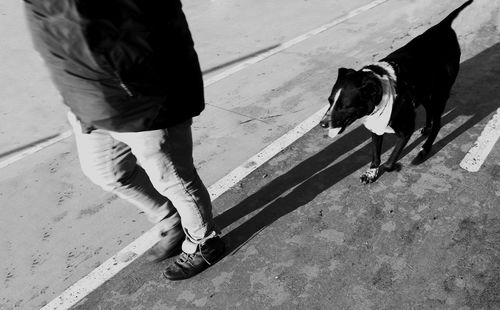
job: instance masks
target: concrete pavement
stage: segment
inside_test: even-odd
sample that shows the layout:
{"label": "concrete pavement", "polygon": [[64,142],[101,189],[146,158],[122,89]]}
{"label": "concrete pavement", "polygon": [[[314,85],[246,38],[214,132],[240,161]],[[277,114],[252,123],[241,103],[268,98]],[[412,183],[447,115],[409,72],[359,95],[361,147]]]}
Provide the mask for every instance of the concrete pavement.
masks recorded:
{"label": "concrete pavement", "polygon": [[[193,279],[173,283],[162,278],[161,271],[168,264],[149,264],[141,258],[78,304],[73,309],[387,309],[498,309],[500,305],[500,145],[496,145],[479,172],[471,173],[460,168],[459,163],[499,106],[496,94],[500,86],[500,43],[463,62],[432,157],[418,167],[409,165],[423,140],[415,133],[401,162],[401,172],[386,173],[374,184],[364,185],[359,182],[359,176],[368,166],[370,159],[369,133],[363,128],[356,126],[332,141],[321,128],[316,128],[256,171],[230,191],[215,201],[216,219],[225,232],[224,238],[229,248],[224,259]],[[385,149],[387,157],[392,140]]]}
{"label": "concrete pavement", "polygon": [[[207,89],[208,108],[194,124],[195,158],[203,179],[209,185],[324,105],[338,66],[357,66],[378,58],[401,45],[443,17],[461,1],[391,1],[288,50],[251,67]],[[3,170],[0,174],[0,203],[3,221],[1,229],[2,245],[0,270],[4,279],[0,302],[7,308],[37,308],[50,300],[143,232],[149,225],[136,210],[90,184],[80,173],[72,141],[69,139]],[[186,11],[207,77],[224,70],[226,64],[276,45],[333,19],[352,9],[370,1],[347,1],[337,4],[333,14],[324,1],[289,1],[286,6],[279,2],[250,5],[240,1],[213,1],[200,4],[186,1]],[[1,144],[3,153],[65,129],[64,108],[52,103],[57,97],[22,32],[5,33],[7,50],[2,47],[3,58],[12,60],[3,62],[4,82],[13,87],[2,87],[2,97],[11,99],[2,103]],[[474,5],[460,16],[455,25],[463,47],[465,64],[470,61],[469,73],[463,81],[465,91],[454,98],[489,103],[479,110],[462,108],[460,113],[450,112],[449,121],[466,118],[465,130],[456,131],[442,143],[442,148],[464,135],[472,135],[460,148],[463,153],[475,137],[468,132],[480,125],[493,110],[498,87],[494,82],[498,75],[495,43],[499,41],[498,27],[500,23],[497,4],[484,0],[476,0]],[[287,253],[294,250],[293,244],[266,232],[280,230],[290,235],[289,226],[305,224],[267,221],[298,210],[300,199],[292,195],[295,209],[276,207],[279,211],[275,216],[269,209],[255,221],[242,224],[263,207],[262,200],[275,199],[302,183],[301,176],[330,161],[330,157],[318,154],[319,164],[285,151],[286,157],[281,168],[244,181],[250,184],[240,195],[256,192],[271,179],[272,174],[284,174],[291,166],[300,165],[299,181],[285,177],[268,191],[264,189],[250,208],[239,207],[242,198],[221,197],[214,205],[233,249],[242,244],[242,250],[254,251],[244,243],[259,229],[271,225],[254,238],[277,239],[268,248]],[[133,279],[136,268],[128,270],[117,277],[119,285],[130,287],[132,301],[110,289],[113,294],[131,302],[131,307],[149,309],[149,301],[173,308],[193,307],[203,295],[197,289],[193,298],[181,294],[190,285],[196,285],[198,280],[183,284],[167,295],[172,300],[185,296],[173,304],[150,297],[144,305],[133,299],[133,292],[151,296],[165,291],[155,291],[155,287],[172,288],[157,277],[161,267],[145,265],[138,260],[138,281]],[[347,170],[334,177],[334,185],[351,180],[355,185],[357,176],[351,162],[354,157],[343,148],[343,164],[335,167],[336,171],[347,165]],[[213,280],[221,287],[226,284],[216,275],[224,275],[247,261],[237,259],[227,264],[229,257],[214,269]],[[13,29],[20,21],[18,11],[7,11],[18,4],[0,4],[0,12],[9,12],[0,29]],[[98,306],[105,309],[117,300],[108,298],[106,291],[98,291],[82,307]],[[339,145],[323,139],[317,146],[310,145],[295,152],[310,156],[324,148],[331,150]],[[237,276],[234,289],[243,291],[264,292],[266,284],[259,290],[245,284],[245,275]],[[494,178],[482,173],[474,185],[496,184]],[[327,182],[306,195],[307,200],[330,188]],[[352,143],[347,148],[354,148],[364,141],[356,133]],[[333,199],[347,202],[356,199],[333,194]],[[417,185],[424,193],[428,184],[425,178]],[[401,196],[397,187],[391,187],[393,198]],[[212,307],[232,307],[230,303],[220,302]],[[335,237],[324,237],[332,244],[340,234],[332,232]],[[235,294],[252,306],[252,298]],[[256,272],[257,278],[262,269],[248,268],[247,273]],[[261,259],[271,259],[276,252],[270,251]],[[316,131],[310,139],[317,142],[320,133]],[[359,204],[359,213],[367,209],[367,204]],[[151,291],[143,290],[146,284],[152,286]],[[266,252],[265,248],[258,248],[260,254]],[[131,276],[131,281],[119,280]],[[337,229],[345,235],[350,232]],[[284,302],[283,307],[294,303]]]}
{"label": "concrete pavement", "polygon": [[[400,172],[386,173],[374,184],[362,185],[358,178],[370,162],[369,134],[364,128],[355,126],[334,140],[327,138],[323,130],[316,128],[256,171],[231,190],[214,202],[218,223],[225,232],[224,238],[229,248],[223,260],[195,278],[179,282],[170,282],[160,277],[165,264],[149,264],[140,259],[79,303],[74,309],[400,309],[496,309],[500,307],[500,220],[500,145],[496,145],[479,172],[471,173],[460,168],[459,164],[499,105],[500,44],[496,43],[464,61],[443,119],[443,128],[437,140],[432,157],[420,166],[409,165],[423,140],[415,133],[401,162],[403,166]],[[497,38],[499,33],[480,33],[475,38],[476,46],[484,44],[483,38]],[[419,124],[423,124],[421,110]]]}
{"label": "concrete pavement", "polygon": [[[38,308],[49,301],[141,234],[151,226],[136,209],[90,183],[80,172],[72,137],[9,166],[0,172],[0,209],[2,221],[0,228],[0,274],[2,278],[0,293],[0,308]],[[184,1],[185,9],[195,39],[203,70],[207,78],[225,69],[230,65],[311,29],[369,1],[351,1],[337,5],[340,10],[332,13],[325,10],[327,3],[315,0],[304,5],[301,1],[288,1],[286,6],[280,10],[279,19],[275,18],[278,8],[283,7],[280,3],[263,3],[259,6],[250,5],[243,1],[213,1],[202,3],[195,1]],[[39,57],[32,48],[23,17],[22,2],[9,1],[0,3],[0,33],[3,39],[0,49],[1,62],[0,95],[4,99],[0,104],[0,160],[6,160],[17,151],[50,138],[68,129],[65,118],[66,109],[62,104]],[[287,118],[280,121],[275,114],[286,113],[277,107],[274,112],[274,123],[286,123],[285,127],[279,129],[252,115],[228,108],[226,102],[234,98],[221,99],[207,94],[208,107],[195,123],[194,130],[196,164],[205,182],[210,185],[292,126]],[[215,93],[238,93],[241,87],[258,97],[259,91],[249,91],[252,85],[243,85],[233,82],[222,89],[218,88]],[[295,122],[307,117],[308,110],[295,111]],[[249,142],[238,149],[231,147],[239,137]],[[253,105],[263,104],[270,107],[270,102],[258,102]],[[302,17],[299,12],[308,12]],[[316,99],[317,106],[323,103]],[[256,23],[257,18],[264,23]]]}

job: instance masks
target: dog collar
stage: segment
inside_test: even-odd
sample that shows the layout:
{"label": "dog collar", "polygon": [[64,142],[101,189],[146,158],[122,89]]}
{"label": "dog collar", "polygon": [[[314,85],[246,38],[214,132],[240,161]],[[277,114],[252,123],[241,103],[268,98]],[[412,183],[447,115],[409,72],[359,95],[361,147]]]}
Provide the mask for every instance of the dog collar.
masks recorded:
{"label": "dog collar", "polygon": [[368,68],[366,67],[373,66],[381,68],[388,73],[389,78],[395,83],[397,82],[397,78],[396,71],[392,64],[388,63],[390,62],[382,61],[378,61],[380,62],[373,63],[368,65],[363,68],[363,71],[369,71],[374,72]]}

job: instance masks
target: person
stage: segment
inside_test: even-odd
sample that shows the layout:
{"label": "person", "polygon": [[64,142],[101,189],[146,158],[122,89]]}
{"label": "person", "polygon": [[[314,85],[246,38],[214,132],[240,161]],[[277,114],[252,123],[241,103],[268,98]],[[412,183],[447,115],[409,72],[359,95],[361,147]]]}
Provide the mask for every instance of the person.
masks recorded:
{"label": "person", "polygon": [[135,205],[147,215],[149,220],[160,225],[161,239],[147,253],[151,260],[158,261],[182,254],[162,272],[169,280],[180,280],[194,276],[223,257],[225,247],[213,219],[210,197],[193,164],[192,152],[193,146],[191,128],[192,118],[199,115],[204,108],[203,82],[198,58],[180,0],[159,1],[141,0],[111,0],[107,1],[87,0],[25,0],[25,9],[35,48],[42,56],[65,103],[71,109],[67,116],[73,129],[82,170],[94,183]]}

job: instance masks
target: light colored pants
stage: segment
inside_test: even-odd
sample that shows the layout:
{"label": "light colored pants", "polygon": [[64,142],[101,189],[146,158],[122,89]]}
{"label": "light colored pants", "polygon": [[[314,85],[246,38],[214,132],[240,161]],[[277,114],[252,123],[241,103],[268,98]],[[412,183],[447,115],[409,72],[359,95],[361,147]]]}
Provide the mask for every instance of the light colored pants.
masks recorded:
{"label": "light colored pants", "polygon": [[183,251],[187,253],[194,253],[198,244],[216,235],[213,219],[211,201],[207,190],[198,175],[194,166],[192,156],[192,147],[191,120],[166,129],[138,132],[116,132],[99,129],[95,130],[88,134],[82,133],[81,126],[76,117],[70,112],[68,116],[69,121],[73,128],[82,170],[85,175],[96,184],[135,205],[146,214],[151,222],[160,223],[162,231],[167,231],[177,225],[180,221],[186,235],[186,239],[182,245]]}

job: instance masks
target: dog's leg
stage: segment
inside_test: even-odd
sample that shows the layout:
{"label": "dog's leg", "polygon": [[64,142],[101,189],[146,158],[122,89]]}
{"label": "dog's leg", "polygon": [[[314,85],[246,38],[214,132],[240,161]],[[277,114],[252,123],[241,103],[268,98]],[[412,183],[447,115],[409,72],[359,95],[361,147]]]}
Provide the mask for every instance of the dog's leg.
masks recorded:
{"label": "dog's leg", "polygon": [[424,136],[426,136],[430,133],[432,125],[432,113],[428,103],[424,103],[426,104],[423,104],[425,110],[426,116],[426,122],[425,127],[421,129],[420,133]]}
{"label": "dog's leg", "polygon": [[379,168],[381,160],[381,151],[383,139],[383,135],[377,135],[372,132],[372,159],[371,163],[370,168],[361,175],[360,180],[362,183],[367,184],[373,182],[378,178],[379,174]]}
{"label": "dog's leg", "polygon": [[428,116],[428,118],[432,118],[432,124],[430,130],[429,135],[426,140],[416,157],[411,163],[415,165],[422,163],[428,156],[431,150],[433,144],[441,127],[441,118],[447,101],[449,97],[449,93],[445,93],[438,96],[432,100],[431,105],[432,106],[428,109],[430,113],[432,110],[432,115]]}
{"label": "dog's leg", "polygon": [[396,163],[402,151],[408,142],[410,137],[411,137],[411,133],[409,134],[401,134],[394,148],[394,149],[387,162],[385,162],[382,166],[385,172],[386,171],[390,171],[397,170],[399,167]]}

